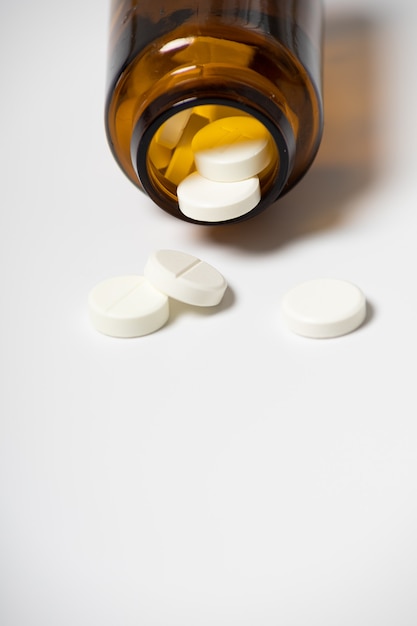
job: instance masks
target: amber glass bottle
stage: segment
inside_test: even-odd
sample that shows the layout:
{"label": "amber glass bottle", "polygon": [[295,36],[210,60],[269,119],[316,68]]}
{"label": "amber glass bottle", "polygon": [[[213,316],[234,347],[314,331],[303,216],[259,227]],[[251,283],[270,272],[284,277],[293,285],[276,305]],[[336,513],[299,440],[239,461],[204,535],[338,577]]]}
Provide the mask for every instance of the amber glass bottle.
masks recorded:
{"label": "amber glass bottle", "polygon": [[[293,186],[309,168],[319,147],[323,124],[321,86],[322,0],[112,0],[106,111],[106,126],[109,143],[117,162],[132,182],[144,191],[162,208],[177,217],[191,221],[182,214],[178,206],[176,190],[180,177],[194,167],[188,164],[188,155],[174,154],[180,144],[186,143],[186,135],[214,119],[230,115],[250,115],[261,121],[270,133],[273,156],[270,163],[260,175],[261,199],[257,207],[236,221],[256,215]],[[192,120],[179,139],[158,143],[158,135],[171,118],[179,120],[176,126],[180,128],[185,108],[187,120],[192,112]]]}

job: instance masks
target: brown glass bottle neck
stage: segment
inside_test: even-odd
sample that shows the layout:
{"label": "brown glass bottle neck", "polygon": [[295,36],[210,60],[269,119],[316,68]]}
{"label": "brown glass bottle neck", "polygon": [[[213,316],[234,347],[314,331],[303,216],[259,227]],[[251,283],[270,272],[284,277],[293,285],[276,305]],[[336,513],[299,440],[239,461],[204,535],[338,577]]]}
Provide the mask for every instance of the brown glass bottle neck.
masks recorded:
{"label": "brown glass bottle neck", "polygon": [[[276,145],[279,163],[273,173],[260,202],[248,217],[261,212],[282,194],[293,167],[296,148],[294,132],[285,114],[272,98],[267,97],[250,87],[239,84],[233,84],[233,80],[221,85],[213,79],[210,83],[210,89],[189,89],[175,94],[167,93],[150,102],[136,122],[131,138],[131,154],[132,164],[140,182],[146,192],[158,205],[163,206],[173,215],[181,217],[177,202],[171,198],[161,197],[161,191],[153,183],[148,171],[147,153],[151,142],[158,129],[168,118],[184,109],[204,105],[217,105],[233,107],[249,114],[261,121],[270,133]],[[210,91],[225,94],[221,97],[210,95]]]}

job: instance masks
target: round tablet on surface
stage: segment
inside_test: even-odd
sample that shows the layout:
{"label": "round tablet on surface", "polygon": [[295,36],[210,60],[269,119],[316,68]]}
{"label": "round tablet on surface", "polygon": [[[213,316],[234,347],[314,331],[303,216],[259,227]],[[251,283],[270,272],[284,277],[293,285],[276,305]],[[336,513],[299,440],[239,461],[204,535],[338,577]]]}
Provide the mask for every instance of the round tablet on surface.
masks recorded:
{"label": "round tablet on surface", "polygon": [[149,258],[145,267],[144,274],[153,286],[170,297],[188,304],[199,306],[215,306],[220,302],[227,288],[227,284],[224,278],[215,268],[192,255],[180,251],[168,250],[160,250],[153,253]]}
{"label": "round tablet on surface", "polygon": [[216,182],[201,176],[198,172],[194,172],[185,178],[177,187],[177,192],[179,207],[182,213],[186,216],[197,221],[210,222],[218,222],[230,220],[246,214],[258,205],[261,196],[259,180],[256,176],[242,181],[232,182]]}
{"label": "round tablet on surface", "polygon": [[317,279],[300,284],[289,291],[284,297],[282,303],[282,313],[289,328],[297,334],[313,338],[331,338],[350,333],[362,324],[366,316],[366,301],[361,289],[346,281],[331,279]]}
{"label": "round tablet on surface", "polygon": [[197,171],[203,176],[214,181],[225,182],[240,181],[254,176],[263,170],[268,164],[271,158],[270,133],[260,121],[250,116],[235,116],[220,119],[205,126],[196,133],[192,141],[192,147]]}
{"label": "round tablet on surface", "polygon": [[89,313],[92,324],[101,333],[115,337],[125,338],[142,336],[154,332],[160,328],[167,322],[169,315],[169,305],[167,296],[155,289],[149,281],[143,276],[128,275],[113,278],[103,281],[93,288],[89,295],[88,302]]}

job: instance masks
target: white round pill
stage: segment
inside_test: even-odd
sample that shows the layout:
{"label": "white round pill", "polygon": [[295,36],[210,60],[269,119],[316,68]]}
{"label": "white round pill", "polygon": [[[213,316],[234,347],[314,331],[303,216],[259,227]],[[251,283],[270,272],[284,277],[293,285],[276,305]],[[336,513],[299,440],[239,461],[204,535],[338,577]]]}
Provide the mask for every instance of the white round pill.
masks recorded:
{"label": "white round pill", "polygon": [[215,268],[192,255],[180,251],[170,250],[160,250],[153,253],[149,258],[145,267],[144,274],[152,284],[156,288],[170,297],[188,304],[199,306],[216,306],[221,300],[227,287],[225,279]]}
{"label": "white round pill", "polygon": [[225,182],[231,182],[240,181],[255,176],[267,166],[271,159],[271,137],[265,126],[258,120],[249,116],[234,116],[217,120],[205,126],[197,132],[192,141],[192,147],[197,171],[203,176],[214,181]]}
{"label": "white round pill", "polygon": [[157,132],[156,137],[156,142],[161,145],[169,149],[173,149],[177,145],[181,138],[183,132],[192,113],[192,109],[186,109],[172,116],[164,123],[162,125]]}
{"label": "white round pill", "polygon": [[182,213],[186,216],[197,221],[210,222],[219,222],[234,219],[246,214],[258,205],[261,197],[259,179],[255,177],[235,182],[220,182],[209,180],[195,172],[188,176],[178,185],[177,192],[179,207]]}
{"label": "white round pill", "polygon": [[330,338],[340,336],[351,332],[362,324],[366,316],[366,300],[361,290],[356,286],[346,281],[331,279],[318,279],[303,283],[295,287],[284,296],[282,303],[282,310],[283,316],[289,328],[297,334],[313,338]]}
{"label": "white round pill", "polygon": [[156,289],[151,284],[144,276],[129,275],[116,277],[103,281],[93,288],[89,295],[88,304],[90,318],[93,325],[101,333],[115,337],[138,337],[154,332],[160,328],[167,322],[169,315],[169,305],[167,296]]}

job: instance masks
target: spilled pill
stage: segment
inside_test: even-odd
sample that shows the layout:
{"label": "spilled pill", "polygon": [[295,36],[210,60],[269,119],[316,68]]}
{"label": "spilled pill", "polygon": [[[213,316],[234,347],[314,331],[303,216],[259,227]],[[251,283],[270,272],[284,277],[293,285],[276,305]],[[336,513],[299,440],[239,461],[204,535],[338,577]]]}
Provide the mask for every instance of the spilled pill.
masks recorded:
{"label": "spilled pill", "polygon": [[149,258],[144,269],[144,273],[153,286],[172,298],[194,306],[215,306],[221,301],[227,287],[227,283],[221,273],[209,264],[190,254],[174,250],[160,250],[153,253]]}
{"label": "spilled pill", "polygon": [[317,279],[300,284],[289,291],[284,297],[282,303],[282,313],[287,326],[294,332],[305,337],[316,338],[331,338],[347,334],[355,330],[364,322],[366,315],[366,300],[361,290],[355,285],[349,282],[335,279]]}
{"label": "spilled pill", "polygon": [[144,276],[128,275],[110,278],[96,285],[89,294],[88,305],[90,319],[95,329],[102,333],[110,336],[127,338],[143,336],[159,329],[167,322],[169,315],[169,305],[167,296],[154,288]]}
{"label": "spilled pill", "polygon": [[169,297],[173,298],[187,304],[197,306],[214,306],[220,303],[227,288],[227,284],[222,274],[209,264],[190,254],[174,250],[159,250],[150,255],[144,270],[145,276],[131,275],[114,277],[101,282],[90,291],[88,299],[89,317],[94,328],[103,334],[115,337],[137,337],[149,334],[161,328],[169,319]]}

